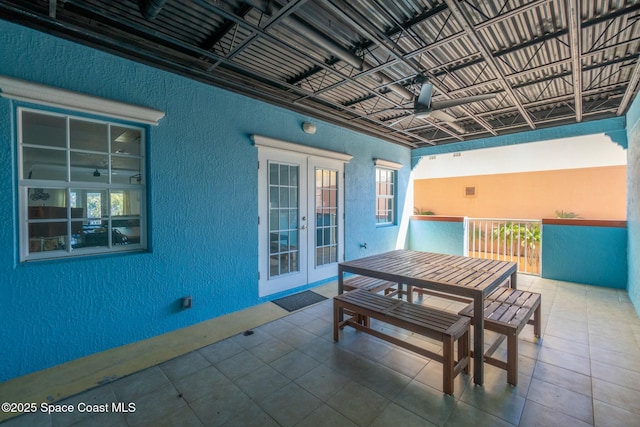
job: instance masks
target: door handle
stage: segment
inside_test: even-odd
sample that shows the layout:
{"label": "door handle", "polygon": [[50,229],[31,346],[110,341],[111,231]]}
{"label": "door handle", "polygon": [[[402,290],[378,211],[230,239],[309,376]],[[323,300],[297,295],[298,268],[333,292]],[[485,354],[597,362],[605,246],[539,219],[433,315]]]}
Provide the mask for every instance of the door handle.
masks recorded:
{"label": "door handle", "polygon": [[302,230],[304,230],[308,227],[306,225],[302,225],[300,228]]}

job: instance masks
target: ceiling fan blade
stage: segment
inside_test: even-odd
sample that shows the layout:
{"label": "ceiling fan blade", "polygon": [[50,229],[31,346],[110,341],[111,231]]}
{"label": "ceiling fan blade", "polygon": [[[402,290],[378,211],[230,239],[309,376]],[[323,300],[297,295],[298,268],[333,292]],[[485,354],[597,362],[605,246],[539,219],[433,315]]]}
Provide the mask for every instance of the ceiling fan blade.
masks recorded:
{"label": "ceiling fan blade", "polygon": [[447,100],[437,101],[432,101],[432,110],[439,110],[456,106],[490,99],[494,98],[497,94],[484,94],[482,95],[478,95],[466,97]]}
{"label": "ceiling fan blade", "polygon": [[432,95],[433,89],[433,84],[425,82],[422,85],[419,96],[415,102],[415,106],[416,110],[424,109],[426,110],[430,109]]}
{"label": "ceiling fan blade", "polygon": [[443,111],[439,110],[435,110],[431,112],[430,117],[444,122],[459,133],[463,134],[466,133],[466,130],[455,122],[456,118]]}
{"label": "ceiling fan blade", "polygon": [[414,111],[414,116],[417,118],[425,118],[430,116],[432,112],[432,110],[428,109],[426,110],[418,110]]}
{"label": "ceiling fan blade", "polygon": [[455,122],[456,118],[449,114],[443,111],[439,110],[432,110],[429,115],[429,117],[445,122],[450,123]]}
{"label": "ceiling fan blade", "polygon": [[466,130],[461,126],[455,123],[456,118],[443,111],[437,110],[434,110],[426,112],[421,116],[416,117],[424,118],[428,117],[445,123],[459,133],[464,134],[466,133]]}

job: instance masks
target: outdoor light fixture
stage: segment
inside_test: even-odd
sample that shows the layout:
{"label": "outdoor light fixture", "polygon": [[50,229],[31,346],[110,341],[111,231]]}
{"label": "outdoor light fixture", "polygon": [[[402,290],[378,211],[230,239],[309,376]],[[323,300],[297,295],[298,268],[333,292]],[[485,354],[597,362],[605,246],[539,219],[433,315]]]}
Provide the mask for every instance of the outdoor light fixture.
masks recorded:
{"label": "outdoor light fixture", "polygon": [[315,124],[308,122],[303,122],[302,127],[303,131],[308,134],[315,134],[317,129]]}
{"label": "outdoor light fixture", "polygon": [[101,174],[98,170],[97,168],[93,173],[93,176],[96,177],[100,177],[101,175]]}

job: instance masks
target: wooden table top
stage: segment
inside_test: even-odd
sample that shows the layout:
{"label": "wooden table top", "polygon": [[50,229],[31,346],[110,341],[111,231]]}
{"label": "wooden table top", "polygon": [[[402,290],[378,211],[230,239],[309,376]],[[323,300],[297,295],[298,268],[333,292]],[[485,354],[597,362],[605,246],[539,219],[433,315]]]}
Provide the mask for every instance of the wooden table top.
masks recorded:
{"label": "wooden table top", "polygon": [[473,296],[479,293],[486,294],[517,271],[517,264],[511,262],[473,258],[462,256],[441,254],[400,249],[351,261],[340,263],[340,271],[371,276],[391,281],[443,291],[465,296]]}

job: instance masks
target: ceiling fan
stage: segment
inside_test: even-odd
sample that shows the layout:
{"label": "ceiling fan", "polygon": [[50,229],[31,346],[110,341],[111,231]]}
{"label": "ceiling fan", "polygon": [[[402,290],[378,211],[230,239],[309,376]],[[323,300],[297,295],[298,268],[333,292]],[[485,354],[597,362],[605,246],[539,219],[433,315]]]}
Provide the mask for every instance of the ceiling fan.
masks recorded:
{"label": "ceiling fan", "polygon": [[414,102],[414,107],[405,109],[413,111],[413,116],[417,118],[423,118],[430,117],[446,123],[460,133],[466,132],[463,128],[455,123],[456,118],[442,110],[449,108],[470,103],[486,100],[494,98],[497,94],[485,94],[435,101],[432,100],[433,90],[433,85],[424,77],[419,76],[416,83],[421,83],[420,93]]}

